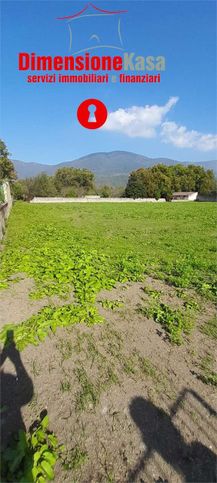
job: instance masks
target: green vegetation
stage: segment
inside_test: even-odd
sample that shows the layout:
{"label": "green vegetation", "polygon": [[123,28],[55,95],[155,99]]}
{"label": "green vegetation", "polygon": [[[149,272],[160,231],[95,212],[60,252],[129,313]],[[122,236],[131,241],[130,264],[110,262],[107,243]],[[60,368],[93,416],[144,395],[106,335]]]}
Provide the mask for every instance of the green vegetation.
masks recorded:
{"label": "green vegetation", "polygon": [[62,361],[69,359],[72,355],[73,353],[73,349],[71,341],[69,340],[60,339],[57,344],[56,346],[60,353],[62,357]]}
{"label": "green vegetation", "polygon": [[0,183],[0,204],[4,203],[5,199],[2,185]]}
{"label": "green vegetation", "polygon": [[134,375],[141,376],[141,373],[146,376],[151,378],[156,382],[161,380],[161,375],[156,369],[152,363],[148,358],[142,357],[135,349],[130,356],[126,357],[122,354],[118,355],[119,362],[122,363],[123,368],[124,372],[130,375]]}
{"label": "green vegetation", "polygon": [[15,482],[25,482],[46,483],[46,481],[54,479],[54,466],[63,449],[58,443],[56,436],[48,430],[48,417],[46,414],[43,419],[36,422],[32,429],[27,434],[22,430],[19,431],[10,442],[7,447],[1,454],[1,473],[2,481]]}
{"label": "green vegetation", "polygon": [[[113,197],[122,197],[124,193],[124,187],[102,186],[95,186],[93,179],[93,173],[87,170],[71,168],[60,168],[54,176],[50,176],[45,173],[42,173],[34,177],[16,180],[13,184],[12,189],[13,195],[15,200],[31,200],[34,196],[43,197],[82,197],[92,193],[101,196],[102,198]],[[64,171],[63,175],[59,176],[63,170]]]}
{"label": "green vegetation", "polygon": [[136,372],[135,362],[134,359],[133,355],[125,358],[121,355],[119,356],[119,360],[123,362],[123,370],[126,374],[130,375],[134,375]]}
{"label": "green vegetation", "polygon": [[12,162],[9,158],[9,153],[7,148],[4,142],[0,139],[0,181],[5,180],[12,181],[16,179],[16,174],[13,163]]}
{"label": "green vegetation", "polygon": [[[123,196],[133,198],[164,198],[169,202],[172,198],[173,191],[196,191],[202,194],[215,194],[217,189],[215,176],[212,170],[206,170],[202,167],[193,165],[184,166],[180,164],[169,166],[159,164],[148,168],[141,168],[131,173],[125,190],[122,188],[117,189],[107,185],[96,187],[94,181],[94,175],[90,170],[71,167],[59,168],[53,176],[49,176],[45,173],[29,178],[16,181],[13,187],[13,192],[15,199],[29,200],[36,196],[44,197],[49,196],[78,197],[90,194],[96,193],[105,198],[115,196]],[[8,174],[9,166],[4,164],[6,168],[3,174]],[[11,170],[13,166],[11,162],[6,161],[11,164]]]}
{"label": "green vegetation", "polygon": [[69,380],[68,379],[64,379],[66,380],[61,381],[60,386],[61,391],[64,392],[69,392],[71,389],[71,384]]}
{"label": "green vegetation", "polygon": [[125,197],[140,198],[165,198],[169,202],[172,198],[172,193],[178,191],[192,191],[202,193],[210,193],[215,192],[217,187],[215,177],[212,170],[206,170],[202,167],[193,165],[184,166],[180,164],[169,166],[159,164],[149,168],[141,168],[131,173],[127,185],[125,192]]}
{"label": "green vegetation", "polygon": [[147,286],[146,286],[142,288],[143,292],[147,295],[151,297],[151,298],[155,300],[159,300],[161,295],[161,291],[156,290],[151,288]]}
{"label": "green vegetation", "polygon": [[43,308],[38,314],[31,317],[27,320],[19,324],[6,324],[0,333],[0,340],[5,342],[8,330],[13,330],[14,334],[14,338],[18,350],[22,351],[29,344],[37,345],[44,340],[51,330],[54,334],[57,327],[63,327],[82,322],[87,324],[98,323],[102,321],[102,317],[99,316],[95,307],[90,305],[77,306],[70,304],[72,305],[67,305],[57,308],[50,306]]}
{"label": "green vegetation", "polygon": [[[135,287],[131,287],[127,293],[121,291],[120,283],[142,281],[136,287],[136,300],[141,296],[145,304],[150,303],[149,307],[142,307],[142,312],[155,320],[163,329],[172,343],[181,344],[184,335],[189,333],[193,325],[192,316],[199,308],[198,299],[203,307],[203,297],[215,298],[215,205],[211,203],[203,204],[189,203],[153,205],[122,204],[34,205],[17,202],[12,211],[1,257],[0,281],[4,288],[23,274],[35,280],[35,287],[30,297],[35,298],[57,295],[64,305],[50,305],[20,324],[10,324],[3,328],[0,334],[0,340],[5,342],[8,330],[12,328],[17,349],[21,350],[29,344],[38,344],[59,327],[69,327],[58,335],[51,344],[51,351],[43,366],[41,360],[30,361],[32,374],[36,377],[49,367],[49,372],[53,370],[52,380],[62,371],[56,385],[63,401],[63,416],[68,434],[67,441],[73,440],[73,448],[63,453],[54,435],[48,431],[48,421],[47,417],[27,434],[21,432],[3,455],[3,481],[27,481],[41,483],[54,477],[54,466],[58,458],[63,469],[76,472],[71,475],[63,475],[75,482],[84,476],[76,473],[86,461],[88,457],[84,444],[86,436],[84,429],[87,413],[83,419],[82,411],[94,411],[104,391],[116,384],[117,394],[126,386],[143,384],[149,398],[174,397],[172,390],[176,392],[176,381],[172,378],[170,368],[162,369],[157,362],[161,359],[150,348],[146,348],[134,333],[133,304],[120,311],[119,316],[110,313],[110,320],[94,330],[92,324],[104,321],[98,312],[98,302],[106,309],[114,310],[122,307],[121,297],[129,298]],[[216,385],[216,374],[213,369],[214,359],[210,354],[201,360],[200,377],[204,383]],[[216,320],[212,319],[201,327],[202,332],[216,339]],[[145,281],[146,275],[164,280],[175,287],[168,289],[171,306],[166,304],[166,284]],[[38,390],[29,405],[28,410],[34,411],[42,405],[41,394]],[[118,284],[118,295],[107,299],[102,291],[111,289]],[[107,467],[106,471],[107,481],[115,480]],[[73,411],[76,416],[72,425],[67,422]],[[115,412],[111,414],[109,409],[108,418],[118,418]],[[67,402],[70,406],[69,416],[65,409]],[[146,338],[143,322],[135,321],[140,324]],[[189,362],[190,346],[185,354]],[[72,290],[74,295],[68,301],[68,296]],[[203,296],[195,295],[195,288]],[[173,306],[177,300],[181,308]],[[47,377],[43,386],[47,391]],[[79,323],[89,325],[73,327]],[[52,352],[55,344],[58,353]],[[181,299],[172,298],[176,293]],[[117,331],[114,325],[118,318]],[[126,330],[128,323],[130,332]]]}
{"label": "green vegetation", "polygon": [[[213,298],[215,294],[215,207],[213,203],[201,204],[189,203],[153,205],[106,204],[102,205],[33,205],[17,202],[10,217],[5,245],[1,258],[0,287],[5,288],[9,282],[10,276],[24,273],[35,280],[36,288],[31,297],[37,298],[55,294],[64,298],[74,289],[74,302],[60,307],[50,306],[43,308],[38,314],[19,324],[5,326],[1,332],[0,339],[4,341],[8,329],[13,329],[16,345],[20,351],[29,344],[37,344],[49,334],[50,330],[54,332],[58,326],[65,326],[81,322],[89,325],[103,320],[98,313],[95,303],[101,289],[111,289],[118,282],[136,281],[144,279],[144,272],[157,278],[161,278],[178,287],[194,288],[207,297]],[[168,312],[167,317],[173,319],[173,315]]]}
{"label": "green vegetation", "polygon": [[215,386],[217,386],[217,372],[214,371],[213,368],[215,361],[214,357],[210,354],[207,354],[206,356],[202,358],[200,365],[201,373],[199,377],[205,384],[209,384]]}
{"label": "green vegetation", "polygon": [[64,167],[57,170],[54,176],[49,176],[45,173],[42,173],[37,176],[17,181],[13,187],[13,192],[15,199],[27,200],[31,199],[35,196],[42,197],[53,197],[57,196],[72,197],[83,196],[94,191],[94,174],[86,169],[70,168]]}
{"label": "green vegetation", "polygon": [[159,375],[157,373],[156,369],[148,358],[146,358],[139,356],[139,362],[140,368],[143,374],[144,374],[156,380],[159,379]]}
{"label": "green vegetation", "polygon": [[[152,378],[154,383],[155,390],[160,390],[160,388],[165,387],[165,381],[162,374],[155,367],[149,359],[141,355],[134,347],[126,354],[125,350],[120,334],[116,331],[107,323],[105,325],[101,335],[100,342],[103,352],[99,351],[97,341],[92,333],[78,333],[75,348],[75,352],[82,355],[82,360],[85,361],[85,368],[83,362],[77,362],[77,366],[74,370],[75,375],[80,387],[76,394],[75,401],[75,405],[76,411],[94,410],[100,399],[102,393],[115,384],[120,384],[119,375],[125,374],[129,377],[135,380],[146,378]],[[92,368],[94,368],[94,377],[93,375]]]}
{"label": "green vegetation", "polygon": [[[182,285],[204,287],[204,293],[211,292],[216,266],[216,241],[215,237],[216,223],[216,207],[214,203],[201,203],[141,204],[54,204],[32,205],[19,202],[14,207],[10,217],[4,251],[2,255],[2,265],[8,265],[7,270],[17,271],[12,258],[15,250],[19,250],[24,258],[31,257],[31,252],[44,248],[43,254],[48,262],[52,261],[51,270],[56,257],[61,256],[60,249],[67,250],[76,245],[86,251],[94,249],[99,253],[106,255],[113,259],[128,254],[137,255],[140,261],[146,265],[148,270],[157,274],[161,270],[162,275],[166,274],[168,278],[178,286]],[[39,253],[36,260],[30,262],[36,266],[31,276],[37,277],[37,270],[40,270]],[[38,279],[47,272],[44,263]]]}
{"label": "green vegetation", "polygon": [[189,334],[193,327],[193,322],[191,318],[188,313],[184,312],[179,309],[172,309],[169,305],[162,303],[156,303],[149,307],[140,307],[139,311],[149,318],[153,318],[155,322],[160,323],[164,329],[168,336],[170,341],[176,344],[180,345],[182,342],[182,334]]}
{"label": "green vegetation", "polygon": [[[115,367],[118,362],[121,368],[120,373],[123,371],[129,375],[133,377],[141,377],[141,374],[153,378],[155,382],[160,380],[161,376],[156,369],[152,363],[148,358],[142,357],[140,353],[137,350],[133,349],[129,355],[124,355],[123,341],[122,336],[107,323],[102,336],[104,350],[107,352],[110,366],[113,357]],[[113,382],[119,382],[117,380]]]}
{"label": "green vegetation", "polygon": [[70,167],[64,167],[57,170],[54,176],[49,176],[45,173],[42,173],[37,176],[18,181],[14,184],[14,194],[16,199],[30,199],[36,196],[47,197],[45,196],[51,197],[55,196],[72,197],[83,196],[94,191],[94,174],[86,169],[81,169]]}
{"label": "green vegetation", "polygon": [[80,468],[86,461],[88,457],[87,452],[82,450],[77,444],[72,450],[68,451],[63,460],[62,465],[65,470],[76,470]]}
{"label": "green vegetation", "polygon": [[201,332],[216,340],[217,338],[217,316],[215,316],[204,324],[201,328]]}
{"label": "green vegetation", "polygon": [[[70,289],[74,288],[76,302],[59,307],[49,306],[42,309],[38,314],[31,317],[20,324],[9,324],[5,325],[0,334],[0,339],[5,342],[8,330],[14,330],[14,338],[18,350],[22,350],[29,344],[33,344],[37,345],[40,341],[43,341],[50,331],[55,332],[57,327],[62,326],[62,327],[78,323],[86,323],[87,325],[102,322],[103,318],[98,313],[97,309],[94,305],[97,293],[104,288],[108,289],[113,287],[117,281],[139,280],[142,276],[141,267],[138,267],[135,258],[126,258],[109,266],[109,259],[103,256],[98,255],[95,251],[87,253],[83,250],[75,249],[72,245],[71,250],[67,256],[67,248],[62,248],[59,252],[57,257],[55,247],[55,232],[54,230],[52,243],[54,242],[52,259],[52,247],[50,252],[48,246],[44,247],[38,251],[33,249],[31,256],[22,257],[18,251],[13,252],[13,261],[16,264],[9,267],[6,263],[4,275],[9,268],[8,274],[12,273],[16,265],[16,272],[25,272],[29,275],[34,273],[36,282],[41,288],[33,295],[39,297],[45,295],[57,294],[64,297]],[[111,279],[106,275],[109,268]],[[39,264],[37,269],[36,259]]]}
{"label": "green vegetation", "polygon": [[85,409],[93,409],[99,401],[100,393],[96,385],[93,384],[89,378],[85,370],[82,366],[75,368],[75,375],[81,386],[81,390],[78,393],[76,398],[76,402],[75,404],[76,410],[81,411]]}
{"label": "green vegetation", "polygon": [[99,301],[103,308],[108,309],[115,310],[115,309],[123,307],[123,303],[121,301],[117,300],[115,300],[104,299]]}
{"label": "green vegetation", "polygon": [[93,189],[94,174],[86,169],[71,168],[63,167],[64,168],[59,168],[56,172],[54,176],[54,184],[58,192],[62,193],[64,195],[71,195],[69,191],[74,189],[77,195],[81,196],[86,193]]}
{"label": "green vegetation", "polygon": [[108,358],[98,350],[96,341],[91,333],[84,333],[82,334],[78,333],[75,347],[74,348],[75,352],[79,354],[82,353],[91,369],[94,365],[95,373],[94,382],[92,382],[92,374],[91,378],[81,363],[74,370],[76,378],[80,386],[80,390],[77,392],[75,406],[77,411],[82,411],[86,409],[93,409],[98,402],[102,392],[112,385],[118,383],[118,378],[116,374],[113,370],[113,363],[110,357]]}
{"label": "green vegetation", "polygon": [[186,309],[198,311],[200,310],[200,306],[199,302],[190,296],[189,295],[186,291],[187,290],[180,289],[176,289],[176,293],[177,297],[182,299],[184,303],[184,306]]}

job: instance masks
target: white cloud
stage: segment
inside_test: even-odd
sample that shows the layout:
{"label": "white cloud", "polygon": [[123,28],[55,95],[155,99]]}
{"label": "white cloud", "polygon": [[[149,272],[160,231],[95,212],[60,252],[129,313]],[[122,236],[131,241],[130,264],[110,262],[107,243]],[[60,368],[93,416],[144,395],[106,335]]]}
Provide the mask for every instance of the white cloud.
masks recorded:
{"label": "white cloud", "polygon": [[160,126],[164,120],[165,116],[170,110],[178,101],[178,97],[171,97],[165,105],[163,106],[156,105],[134,106],[124,109],[125,108],[120,108],[116,111],[109,113],[107,121],[103,127],[104,130],[111,131],[120,132],[132,137],[152,138],[156,136],[156,128]]}
{"label": "white cloud", "polygon": [[134,106],[127,108],[120,108],[115,111],[109,113],[107,121],[103,127],[104,130],[122,133],[130,137],[153,138],[157,136],[160,127],[161,138],[164,143],[171,144],[179,148],[191,148],[203,151],[212,151],[217,149],[217,135],[213,134],[204,134],[194,130],[189,130],[184,126],[180,126],[174,122],[170,121],[165,121],[165,116],[178,101],[179,97],[171,97],[166,104],[162,106],[156,105]]}
{"label": "white cloud", "polygon": [[184,126],[180,126],[173,122],[163,122],[161,128],[161,135],[163,142],[167,143],[172,144],[177,147],[184,148],[192,148],[197,149],[203,151],[209,151],[217,149],[217,135],[213,134],[203,134],[195,130],[189,130]]}

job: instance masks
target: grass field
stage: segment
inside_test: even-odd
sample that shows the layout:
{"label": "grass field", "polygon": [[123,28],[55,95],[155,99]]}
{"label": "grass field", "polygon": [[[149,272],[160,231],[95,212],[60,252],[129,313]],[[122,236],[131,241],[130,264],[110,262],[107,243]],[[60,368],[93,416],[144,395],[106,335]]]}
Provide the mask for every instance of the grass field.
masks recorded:
{"label": "grass field", "polygon": [[[213,390],[217,383],[213,354],[216,338],[216,321],[214,308],[216,256],[216,207],[214,203],[113,204],[45,204],[37,205],[18,202],[13,207],[2,248],[0,274],[0,301],[2,312],[0,340],[16,368],[16,359],[6,346],[12,332],[17,350],[21,352],[23,362],[34,383],[34,390],[22,405],[27,429],[45,407],[48,412],[49,424],[66,448],[64,454],[59,457],[57,447],[49,448],[48,460],[34,471],[45,478],[48,465],[51,476],[54,463],[58,460],[56,481],[139,482],[141,476],[147,481],[209,481],[213,478],[214,458],[205,428],[210,424],[212,415]],[[143,465],[138,459],[138,439],[134,425],[140,430],[143,443],[149,445],[148,461]],[[6,436],[12,424],[18,427],[17,409],[12,408],[5,417],[7,425]],[[156,422],[159,442],[154,450],[156,436],[149,440]],[[9,394],[4,407],[13,403],[9,381],[6,385]],[[165,449],[165,440],[170,441],[174,454],[170,459],[170,449]],[[46,427],[40,429],[44,431],[44,440],[37,445],[47,444]],[[194,434],[202,446],[194,448]],[[184,416],[178,411],[180,397]],[[160,460],[156,462],[152,450],[158,453]],[[180,450],[187,462],[180,463]],[[140,420],[140,412],[144,411],[144,424]],[[160,437],[158,427],[163,420],[162,432]],[[25,371],[24,384],[29,381]],[[177,471],[184,478],[177,479]],[[12,482],[15,473],[9,473]],[[176,422],[172,418],[177,411]],[[211,425],[208,431],[212,436]],[[10,372],[10,365],[5,367]]]}
{"label": "grass field", "polygon": [[[215,271],[216,266],[215,221],[215,204],[178,203],[129,205],[130,204],[107,204],[35,205],[17,203],[13,209],[10,219],[2,259],[2,269],[0,274],[1,286],[6,287],[10,277],[23,272],[35,280],[37,289],[32,293],[32,297],[39,298],[46,295],[51,296],[55,294],[64,297],[73,289],[77,305],[72,304],[56,309],[47,309],[15,330],[16,342],[20,341],[20,347],[38,338],[42,340],[50,329],[51,319],[53,330],[58,324],[67,325],[71,320],[92,323],[101,321],[95,306],[96,297],[100,290],[114,287],[117,282],[136,281],[142,280],[146,274],[162,279],[178,288],[194,288],[205,297],[213,299],[216,294]],[[7,326],[2,335],[3,341],[6,333]]]}
{"label": "grass field", "polygon": [[[216,240],[215,236],[216,220],[216,208],[215,203],[179,203],[153,204],[88,204],[65,204],[33,205],[17,203],[10,218],[6,243],[6,251],[16,248],[22,252],[24,247],[32,250],[36,246],[46,244],[48,240],[48,234],[44,227],[54,228],[53,243],[61,244],[61,235],[63,235],[63,244],[66,248],[73,242],[85,249],[90,250],[94,249],[114,259],[122,255],[132,254],[140,259],[150,271],[152,265],[163,269],[165,273],[177,276],[178,280],[186,278],[186,284],[192,279],[192,283],[201,286],[205,283],[213,284],[216,267]],[[212,292],[211,286],[206,290]],[[57,242],[58,232],[60,237]]]}
{"label": "grass field", "polygon": [[23,238],[23,232],[27,232],[25,236],[25,243],[28,243],[28,230],[34,228],[36,237],[39,228],[51,223],[55,228],[70,231],[72,239],[74,238],[86,248],[96,248],[112,256],[132,252],[140,256],[143,260],[160,259],[165,260],[169,259],[174,260],[179,256],[197,259],[199,267],[207,267],[207,271],[212,270],[215,261],[216,245],[215,233],[216,223],[216,203],[188,203],[139,204],[96,204],[63,204],[33,205],[21,203],[16,203],[11,216],[8,231],[8,242],[21,246]]}

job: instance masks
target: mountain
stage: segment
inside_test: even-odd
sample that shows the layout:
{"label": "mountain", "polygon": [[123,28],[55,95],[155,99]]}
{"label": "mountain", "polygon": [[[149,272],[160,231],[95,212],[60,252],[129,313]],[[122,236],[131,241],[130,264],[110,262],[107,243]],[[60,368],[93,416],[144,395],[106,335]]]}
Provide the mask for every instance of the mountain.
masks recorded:
{"label": "mountain", "polygon": [[[18,160],[12,160],[13,164],[14,164],[15,168],[18,178],[22,179],[25,178],[37,176],[38,174],[42,172],[46,172],[48,174],[53,174],[57,168],[55,167],[57,166],[50,166],[45,164],[41,164],[32,162],[25,162]],[[54,168],[53,172],[51,173],[49,172],[49,168]]]}
{"label": "mountain", "polygon": [[[42,172],[53,175],[58,168],[65,167],[69,167],[86,168],[94,172],[97,184],[107,184],[115,186],[122,186],[126,184],[130,172],[143,167],[150,167],[156,164],[162,163],[169,166],[179,162],[168,158],[151,158],[126,151],[114,151],[110,152],[103,152],[93,153],[74,160],[53,165],[23,162],[18,160],[13,160],[14,165],[19,179],[35,176]],[[193,164],[202,166],[206,169],[212,169],[217,175],[217,161],[204,161],[192,163]],[[183,162],[179,164],[185,165],[190,163]]]}

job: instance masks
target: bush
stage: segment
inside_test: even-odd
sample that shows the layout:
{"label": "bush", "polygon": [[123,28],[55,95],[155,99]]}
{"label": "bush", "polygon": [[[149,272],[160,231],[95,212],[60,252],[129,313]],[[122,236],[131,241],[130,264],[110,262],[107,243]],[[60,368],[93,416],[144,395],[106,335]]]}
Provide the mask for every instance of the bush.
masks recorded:
{"label": "bush", "polygon": [[15,482],[29,482],[44,483],[48,480],[54,480],[54,467],[59,456],[63,448],[59,446],[56,436],[48,430],[48,417],[46,414],[42,420],[37,421],[29,433],[25,433],[25,431],[21,430],[13,436],[6,449],[1,454],[1,473],[2,481]]}
{"label": "bush", "polygon": [[24,200],[28,199],[28,190],[26,184],[24,180],[20,180],[22,181],[16,181],[12,186],[12,193],[15,200]]}

